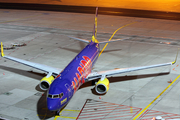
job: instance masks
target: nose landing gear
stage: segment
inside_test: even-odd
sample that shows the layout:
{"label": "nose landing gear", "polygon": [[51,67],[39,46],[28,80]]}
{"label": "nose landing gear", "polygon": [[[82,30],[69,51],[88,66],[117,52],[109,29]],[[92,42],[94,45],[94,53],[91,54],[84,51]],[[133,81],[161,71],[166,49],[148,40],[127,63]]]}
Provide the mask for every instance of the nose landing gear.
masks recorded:
{"label": "nose landing gear", "polygon": [[61,115],[61,110],[56,111],[56,114],[54,115],[59,116]]}

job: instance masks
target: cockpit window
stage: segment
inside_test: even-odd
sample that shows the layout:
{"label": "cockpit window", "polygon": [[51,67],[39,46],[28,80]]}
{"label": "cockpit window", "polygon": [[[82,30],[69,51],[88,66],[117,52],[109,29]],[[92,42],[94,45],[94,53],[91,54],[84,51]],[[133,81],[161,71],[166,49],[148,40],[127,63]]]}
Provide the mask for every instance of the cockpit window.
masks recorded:
{"label": "cockpit window", "polygon": [[60,92],[59,97],[62,98],[64,94],[62,92],[61,94]]}
{"label": "cockpit window", "polygon": [[64,94],[62,93],[58,94],[56,94],[54,95],[48,94],[48,98],[62,98]]}
{"label": "cockpit window", "polygon": [[59,95],[54,95],[53,98],[59,98]]}
{"label": "cockpit window", "polygon": [[50,98],[54,98],[52,97],[54,96],[49,94],[48,97]]}

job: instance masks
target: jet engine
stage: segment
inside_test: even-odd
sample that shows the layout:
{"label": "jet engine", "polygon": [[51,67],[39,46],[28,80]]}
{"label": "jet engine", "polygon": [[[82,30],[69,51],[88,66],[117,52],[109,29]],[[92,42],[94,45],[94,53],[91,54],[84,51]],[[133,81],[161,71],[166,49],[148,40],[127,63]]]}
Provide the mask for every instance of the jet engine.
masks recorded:
{"label": "jet engine", "polygon": [[43,78],[42,78],[39,85],[42,90],[47,90],[50,86],[54,79],[54,77],[53,76],[47,77],[47,76]]}
{"label": "jet engine", "polygon": [[103,80],[100,79],[97,83],[95,87],[96,92],[100,94],[102,94],[106,93],[109,89],[109,80],[106,78]]}

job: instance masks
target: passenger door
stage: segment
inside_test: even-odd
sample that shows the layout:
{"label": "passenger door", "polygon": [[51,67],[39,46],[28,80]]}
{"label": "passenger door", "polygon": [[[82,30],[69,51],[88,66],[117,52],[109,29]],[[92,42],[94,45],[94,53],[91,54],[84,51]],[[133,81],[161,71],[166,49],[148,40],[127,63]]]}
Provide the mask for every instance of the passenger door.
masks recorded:
{"label": "passenger door", "polygon": [[72,91],[68,83],[66,83],[65,86],[67,88],[68,92],[69,99],[70,98],[72,97]]}

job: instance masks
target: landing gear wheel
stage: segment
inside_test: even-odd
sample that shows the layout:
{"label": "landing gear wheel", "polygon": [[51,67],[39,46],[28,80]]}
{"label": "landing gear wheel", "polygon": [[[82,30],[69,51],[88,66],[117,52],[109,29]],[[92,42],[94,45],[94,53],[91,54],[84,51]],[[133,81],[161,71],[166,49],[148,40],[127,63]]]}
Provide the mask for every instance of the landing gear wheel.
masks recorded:
{"label": "landing gear wheel", "polygon": [[60,110],[59,110],[57,111],[56,112],[56,116],[60,116]]}

